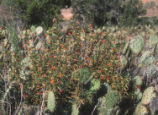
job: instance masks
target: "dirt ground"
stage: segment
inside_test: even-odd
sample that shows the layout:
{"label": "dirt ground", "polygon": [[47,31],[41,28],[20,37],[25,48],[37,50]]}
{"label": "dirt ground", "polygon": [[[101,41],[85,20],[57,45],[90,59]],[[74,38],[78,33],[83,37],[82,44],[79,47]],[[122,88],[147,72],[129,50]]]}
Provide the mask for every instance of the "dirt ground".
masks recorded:
{"label": "dirt ground", "polygon": [[151,17],[158,16],[158,0],[142,0],[142,2],[145,6],[145,4],[153,1],[154,3],[155,1],[155,7],[153,8],[147,9],[147,14],[144,16],[149,17]]}

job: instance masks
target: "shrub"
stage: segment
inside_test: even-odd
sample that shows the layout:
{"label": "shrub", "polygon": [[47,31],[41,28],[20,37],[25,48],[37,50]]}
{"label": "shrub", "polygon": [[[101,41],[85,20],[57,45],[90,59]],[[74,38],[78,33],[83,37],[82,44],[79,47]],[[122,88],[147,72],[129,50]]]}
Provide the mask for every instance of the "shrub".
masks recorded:
{"label": "shrub", "polygon": [[58,15],[60,11],[60,8],[64,7],[65,4],[67,0],[59,0],[61,1],[55,0],[13,0],[15,1],[10,0],[6,0],[5,5],[14,7],[15,8],[19,10],[21,15],[22,16],[20,16],[23,21],[27,24],[31,25],[32,24],[37,25],[35,24],[39,25],[50,26],[52,25],[52,19]]}
{"label": "shrub", "polygon": [[[95,96],[94,96],[103,84],[103,83],[107,83],[113,87],[116,90],[121,93],[127,91],[121,87],[124,86],[128,87],[127,83],[128,80],[124,79],[118,71],[120,65],[118,56],[120,55],[119,46],[120,48],[120,43],[117,38],[112,38],[113,33],[106,34],[104,29],[93,30],[92,26],[88,24],[85,28],[81,28],[77,23],[72,23],[72,26],[66,34],[62,33],[60,27],[59,29],[56,22],[54,25],[46,31],[41,32],[40,33],[36,32],[36,28],[32,26],[31,29],[22,31],[18,36],[18,45],[19,49],[17,54],[16,50],[12,50],[10,41],[5,47],[2,45],[1,59],[2,71],[6,66],[5,62],[7,62],[7,66],[9,71],[9,77],[10,81],[14,81],[18,88],[16,90],[20,92],[21,87],[23,88],[22,97],[27,105],[32,105],[36,106],[42,103],[44,108],[46,105],[51,106],[51,111],[55,110],[54,109],[54,105],[46,104],[46,102],[43,95],[49,91],[53,91],[53,96],[51,93],[50,98],[51,96],[55,97],[55,101],[56,105],[60,105],[62,103],[74,103],[78,105],[92,101]],[[120,86],[115,84],[120,81]],[[55,111],[58,111],[58,107],[56,107]],[[42,31],[42,27],[37,28],[39,29]],[[113,31],[113,29],[109,29],[109,31]]]}
{"label": "shrub", "polygon": [[101,26],[105,24],[116,24],[123,25],[128,24],[128,25],[132,24],[132,25],[137,23],[139,20],[138,21],[138,16],[145,13],[145,11],[142,7],[142,5],[140,2],[140,0],[103,0],[73,0],[72,2],[72,6],[76,15],[76,16],[78,19],[82,19],[86,22],[92,21],[90,22],[93,23],[97,25]]}

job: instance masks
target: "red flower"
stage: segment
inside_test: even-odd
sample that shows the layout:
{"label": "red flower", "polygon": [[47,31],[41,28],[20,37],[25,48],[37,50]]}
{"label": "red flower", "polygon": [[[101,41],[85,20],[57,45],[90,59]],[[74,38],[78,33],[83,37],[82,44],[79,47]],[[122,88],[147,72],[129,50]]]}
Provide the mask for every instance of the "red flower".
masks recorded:
{"label": "red flower", "polygon": [[111,78],[108,76],[105,78],[108,80]]}
{"label": "red flower", "polygon": [[80,25],[80,22],[79,21],[75,22]]}
{"label": "red flower", "polygon": [[100,43],[105,43],[107,41],[104,39],[99,40],[102,42]]}
{"label": "red flower", "polygon": [[136,86],[138,87],[136,88],[141,90],[141,86]]}
{"label": "red flower", "polygon": [[101,32],[100,35],[103,36],[106,34],[103,32]]}
{"label": "red flower", "polygon": [[55,66],[52,65],[50,69],[50,70],[54,70]]}
{"label": "red flower", "polygon": [[52,84],[54,84],[54,79],[51,79],[50,82]]}
{"label": "red flower", "polygon": [[56,59],[56,56],[53,56],[53,59]]}
{"label": "red flower", "polygon": [[63,74],[61,73],[60,72],[58,76],[61,78],[63,77]]}
{"label": "red flower", "polygon": [[62,93],[64,91],[61,89],[59,89],[59,93]]}
{"label": "red flower", "polygon": [[44,74],[41,76],[44,78],[47,76]]}
{"label": "red flower", "polygon": [[4,27],[0,26],[0,30],[4,29],[2,28]]}
{"label": "red flower", "polygon": [[36,86],[36,89],[39,90],[40,88],[40,86]]}
{"label": "red flower", "polygon": [[93,28],[92,24],[89,24],[89,26],[92,30]]}

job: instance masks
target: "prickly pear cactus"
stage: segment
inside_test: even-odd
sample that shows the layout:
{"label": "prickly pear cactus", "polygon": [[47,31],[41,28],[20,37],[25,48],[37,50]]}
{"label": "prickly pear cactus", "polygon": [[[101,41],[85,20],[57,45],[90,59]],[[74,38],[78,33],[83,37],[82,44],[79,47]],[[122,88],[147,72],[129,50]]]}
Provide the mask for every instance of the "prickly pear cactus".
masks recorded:
{"label": "prickly pear cactus", "polygon": [[148,65],[146,72],[146,74],[149,79],[156,78],[156,77],[158,73],[158,66],[157,66],[153,64],[149,66]]}
{"label": "prickly pear cactus", "polygon": [[28,68],[26,67],[32,68],[32,63],[30,57],[28,57],[24,58],[21,62],[21,67],[20,78],[24,80],[26,80],[26,76],[30,74],[30,71],[26,69]]}
{"label": "prickly pear cactus", "polygon": [[116,113],[119,109],[119,107],[117,106],[119,103],[121,99],[120,94],[116,91],[114,91],[112,90],[110,85],[106,83],[105,85],[107,88],[107,94],[104,96],[99,98],[98,101],[98,106],[97,111],[98,109],[98,115],[116,115]]}
{"label": "prickly pear cactus", "polygon": [[138,102],[142,99],[142,91],[141,93],[140,89],[136,89],[134,93],[134,97],[137,103]]}
{"label": "prickly pear cactus", "polygon": [[77,104],[73,104],[72,107],[72,111],[71,115],[78,115],[79,113],[79,111],[77,107]]}
{"label": "prickly pear cactus", "polygon": [[150,51],[145,51],[142,55],[139,60],[139,65],[142,66],[142,65],[145,66],[152,64],[155,60],[153,56],[152,56]]}
{"label": "prickly pear cactus", "polygon": [[129,46],[129,42],[127,41],[122,51],[123,56],[127,51]]}
{"label": "prickly pear cactus", "polygon": [[123,55],[120,56],[121,67],[122,69],[126,67],[127,63],[127,58]]}
{"label": "prickly pear cactus", "polygon": [[91,81],[90,90],[91,92],[95,92],[100,89],[101,84],[100,81],[101,80],[96,79],[92,79]]}
{"label": "prickly pear cactus", "polygon": [[144,91],[143,96],[141,101],[141,105],[142,104],[146,105],[149,104],[152,98],[156,97],[156,93],[154,93],[154,87],[149,87]]}
{"label": "prickly pear cactus", "polygon": [[147,115],[148,113],[147,108],[141,104],[138,104],[134,113],[134,115]]}
{"label": "prickly pear cactus", "polygon": [[54,112],[56,105],[55,96],[53,91],[49,91],[48,94],[47,107],[47,108],[50,112]]}
{"label": "prickly pear cactus", "polygon": [[149,43],[152,45],[156,45],[158,42],[158,36],[157,36],[153,34],[154,35],[150,36]]}
{"label": "prickly pear cactus", "polygon": [[154,97],[156,98],[152,98],[152,100],[150,102],[149,106],[151,113],[151,115],[156,115],[156,111],[158,111],[158,97]]}
{"label": "prickly pear cactus", "polygon": [[35,33],[36,31],[36,27],[35,26],[31,26],[30,30],[31,28],[31,32]]}
{"label": "prickly pear cactus", "polygon": [[[120,101],[120,97],[117,96],[119,95],[115,93],[118,93],[114,91],[110,91],[107,95],[106,93],[106,96],[104,96],[98,99],[98,106],[97,111],[98,109],[98,115],[116,115],[117,111],[118,109],[119,111],[119,107],[117,105]],[[110,97],[111,95],[112,97]],[[112,99],[113,98],[113,101]]]}
{"label": "prickly pear cactus", "polygon": [[134,78],[134,82],[136,86],[141,86],[143,84],[143,80],[142,80],[141,76],[135,76]]}
{"label": "prickly pear cactus", "polygon": [[115,107],[120,101],[120,96],[118,92],[114,91],[109,91],[106,95],[106,107],[109,109]]}
{"label": "prickly pear cactus", "polygon": [[106,107],[106,97],[104,95],[102,98],[101,96],[98,100],[98,105],[97,112],[98,110],[98,115],[110,115],[111,109],[109,111]]}
{"label": "prickly pear cactus", "polygon": [[142,50],[144,46],[144,40],[142,36],[140,35],[139,34],[136,38],[130,41],[130,45],[129,45],[132,52],[132,53],[137,54],[139,54]]}
{"label": "prickly pear cactus", "polygon": [[81,83],[84,84],[86,83],[89,78],[91,74],[88,68],[84,68],[80,69],[72,73],[72,77],[77,78],[79,78]]}

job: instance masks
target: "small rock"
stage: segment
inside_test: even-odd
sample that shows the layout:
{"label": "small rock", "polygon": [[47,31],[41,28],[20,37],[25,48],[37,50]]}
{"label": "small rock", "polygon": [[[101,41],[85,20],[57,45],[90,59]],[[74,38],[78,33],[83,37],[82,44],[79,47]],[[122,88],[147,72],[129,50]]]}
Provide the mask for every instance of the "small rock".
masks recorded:
{"label": "small rock", "polygon": [[71,20],[73,17],[73,12],[72,14],[73,9],[71,7],[66,9],[61,9],[61,15],[62,15],[64,20]]}

